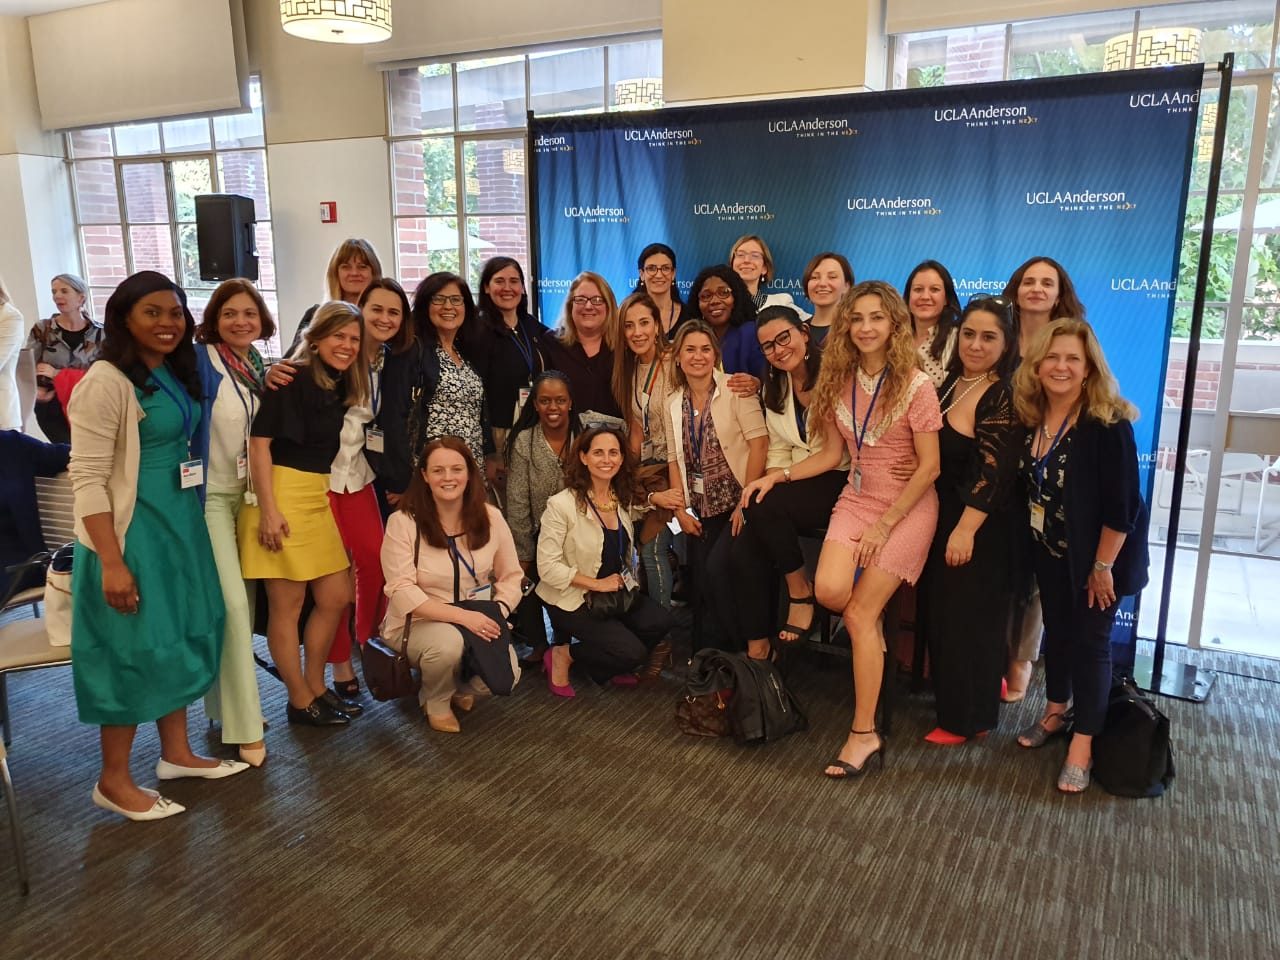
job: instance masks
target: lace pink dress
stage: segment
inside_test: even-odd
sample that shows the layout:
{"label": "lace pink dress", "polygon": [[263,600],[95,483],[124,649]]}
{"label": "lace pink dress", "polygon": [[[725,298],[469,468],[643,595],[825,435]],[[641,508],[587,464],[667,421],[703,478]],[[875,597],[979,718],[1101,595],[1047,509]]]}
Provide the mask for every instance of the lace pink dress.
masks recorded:
{"label": "lace pink dress", "polygon": [[[914,432],[938,432],[943,425],[937,393],[928,375],[918,370],[907,390],[891,410],[881,410],[879,402],[872,412],[861,451],[861,493],[854,492],[853,471],[833,510],[825,540],[851,547],[897,499],[907,483],[890,475],[890,467],[900,459],[914,454]],[[937,522],[938,498],[932,483],[903,519],[893,529],[874,566],[914,584],[923,570]],[[843,388],[843,398],[836,403],[836,424],[852,459],[857,462],[854,421],[850,409],[852,381]],[[859,432],[877,383],[859,370],[857,376],[857,428]]]}

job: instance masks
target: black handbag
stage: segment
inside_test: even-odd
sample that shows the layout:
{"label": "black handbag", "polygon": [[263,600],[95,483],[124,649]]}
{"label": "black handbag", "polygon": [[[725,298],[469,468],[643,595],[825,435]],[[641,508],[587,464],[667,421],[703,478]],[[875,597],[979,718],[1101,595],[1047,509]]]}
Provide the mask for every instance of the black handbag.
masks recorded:
{"label": "black handbag", "polygon": [[494,600],[462,599],[460,591],[460,567],[457,549],[453,547],[450,551],[454,574],[454,605],[464,609],[480,612],[494,621],[500,628],[500,636],[492,640],[483,639],[461,625],[456,625],[464,641],[463,664],[463,677],[479,677],[493,694],[503,696],[510,695],[521,677],[521,671],[513,642],[511,629],[501,604]]}
{"label": "black handbag", "polygon": [[1129,797],[1158,797],[1164,793],[1175,775],[1170,739],[1170,721],[1155,705],[1154,701],[1139,690],[1133,680],[1126,677],[1115,681],[1110,694],[1104,730],[1092,740],[1092,777],[1111,794]]}
{"label": "black handbag", "polygon": [[[361,663],[366,685],[375,700],[382,702],[404,698],[416,692],[419,686],[407,654],[407,648],[412,621],[412,612],[406,616],[403,634],[397,650],[381,638],[373,636],[361,646]],[[414,548],[414,569],[417,569],[421,539],[419,535]]]}
{"label": "black handbag", "polygon": [[585,603],[589,614],[595,619],[604,620],[616,618],[630,612],[639,598],[639,588],[623,589],[607,592],[587,591],[585,597]]}

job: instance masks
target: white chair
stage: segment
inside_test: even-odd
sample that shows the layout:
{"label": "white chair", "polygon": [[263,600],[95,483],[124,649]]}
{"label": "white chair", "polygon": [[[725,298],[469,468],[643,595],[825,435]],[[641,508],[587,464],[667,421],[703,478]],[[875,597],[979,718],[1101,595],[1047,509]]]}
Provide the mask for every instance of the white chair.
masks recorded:
{"label": "white chair", "polygon": [[6,757],[5,743],[0,742],[0,776],[8,809],[18,875],[20,895],[25,896],[29,894],[29,878],[21,827],[21,823],[12,781]]}

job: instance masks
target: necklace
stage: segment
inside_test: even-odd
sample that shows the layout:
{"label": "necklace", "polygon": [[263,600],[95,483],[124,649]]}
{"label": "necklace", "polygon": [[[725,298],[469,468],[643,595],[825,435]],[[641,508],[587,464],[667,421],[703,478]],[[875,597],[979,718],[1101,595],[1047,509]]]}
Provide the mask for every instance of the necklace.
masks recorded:
{"label": "necklace", "polygon": [[982,376],[971,381],[963,377],[957,378],[943,395],[942,402],[945,403],[947,399],[955,389],[956,384],[963,380],[964,382],[972,384],[964,390],[949,404],[942,409],[942,414],[945,416],[948,412],[959,404],[967,395],[978,387],[982,381],[986,379],[987,375],[983,374]]}
{"label": "necklace", "polygon": [[966,383],[970,383],[984,379],[990,374],[985,372],[972,378],[961,376],[958,379]]}
{"label": "necklace", "polygon": [[616,510],[618,506],[618,500],[615,494],[610,490],[609,499],[604,503],[599,502],[589,491],[588,498],[593,505],[599,510],[612,512]]}

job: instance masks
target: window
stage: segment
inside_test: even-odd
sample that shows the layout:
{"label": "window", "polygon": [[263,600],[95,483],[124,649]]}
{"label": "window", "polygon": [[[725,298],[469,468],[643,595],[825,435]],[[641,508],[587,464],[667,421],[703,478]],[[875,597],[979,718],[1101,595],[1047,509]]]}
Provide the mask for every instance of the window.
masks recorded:
{"label": "window", "polygon": [[662,106],[660,39],[646,38],[631,42],[418,66],[387,73],[397,275],[408,288],[439,269],[458,272],[476,287],[481,264],[494,255],[508,255],[528,266],[529,237],[525,161],[527,116],[651,108]]}
{"label": "window", "polygon": [[[1280,619],[1280,450],[1238,441],[1227,451],[1225,435],[1254,436],[1264,418],[1280,413],[1280,72],[1277,68],[1276,0],[1218,0],[908,35],[894,38],[893,85],[899,88],[1072,74],[1189,62],[1215,63],[1229,50],[1236,57],[1217,215],[1213,235],[1203,334],[1192,410],[1191,448],[1185,477],[1174,477],[1172,468],[1188,348],[1187,338],[1201,241],[1218,96],[1218,74],[1209,73],[1199,106],[1199,143],[1194,156],[1177,289],[1152,516],[1152,581],[1145,592],[1140,621],[1141,636],[1153,636],[1158,607],[1172,487],[1184,486],[1168,637],[1201,646],[1280,656],[1273,625]],[[1224,402],[1229,412],[1224,426],[1215,415]]]}
{"label": "window", "polygon": [[[252,109],[250,113],[78,130],[66,134],[85,278],[91,288],[94,315],[101,319],[106,301],[117,284],[135,271],[152,269],[172,277],[186,290],[191,311],[198,318],[216,285],[199,277],[194,199],[197,195],[216,192],[240,194],[254,199],[259,267],[258,287],[274,316],[277,305],[260,83],[255,76],[250,85]],[[271,355],[279,354],[278,340],[266,344]]]}

